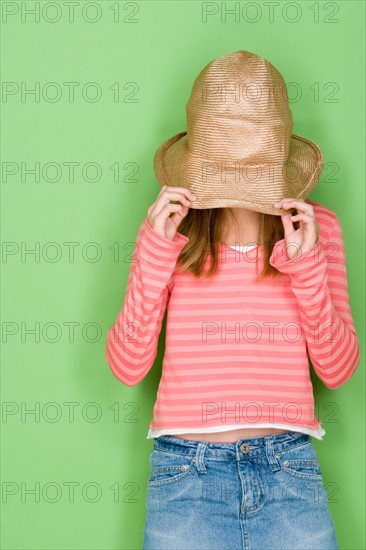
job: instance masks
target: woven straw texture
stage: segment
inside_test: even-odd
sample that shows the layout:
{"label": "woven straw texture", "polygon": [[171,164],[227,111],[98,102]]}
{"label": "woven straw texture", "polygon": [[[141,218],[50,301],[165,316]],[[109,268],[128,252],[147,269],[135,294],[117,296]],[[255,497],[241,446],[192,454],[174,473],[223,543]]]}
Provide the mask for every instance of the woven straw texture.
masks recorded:
{"label": "woven straw texture", "polygon": [[273,208],[273,203],[285,197],[304,199],[309,196],[319,180],[324,161],[322,151],[317,144],[301,136],[292,134],[293,118],[289,105],[286,84],[278,70],[265,59],[251,52],[239,50],[213,60],[202,69],[194,82],[186,108],[186,122],[187,130],[173,136],[160,145],[154,156],[154,171],[160,185],[179,186],[190,189],[198,199],[190,207],[199,209],[223,207],[241,207],[273,215],[283,215],[287,210]]}

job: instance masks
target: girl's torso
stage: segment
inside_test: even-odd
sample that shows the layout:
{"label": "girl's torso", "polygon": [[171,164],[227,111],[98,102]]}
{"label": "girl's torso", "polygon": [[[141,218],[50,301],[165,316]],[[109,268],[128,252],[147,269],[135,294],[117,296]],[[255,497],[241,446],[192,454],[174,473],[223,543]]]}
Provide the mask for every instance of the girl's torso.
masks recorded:
{"label": "girl's torso", "polygon": [[[241,428],[225,432],[203,433],[196,433],[174,434],[174,436],[183,439],[188,439],[198,441],[204,441],[216,443],[234,443],[239,439],[246,439],[279,433],[284,433],[290,430],[274,428]],[[250,249],[255,248],[255,246],[226,245],[236,249]]]}
{"label": "girl's torso", "polygon": [[[174,436],[183,439],[188,439],[198,441],[204,441],[216,443],[234,443],[239,439],[247,439],[280,433],[285,433],[291,431],[290,429],[266,428],[238,428],[238,429],[225,432],[201,433],[194,433],[174,434]],[[244,251],[256,248],[256,245],[230,245],[223,243],[227,246],[231,248]],[[243,242],[255,242],[256,237],[253,236],[252,240],[247,238],[243,239]],[[224,240],[230,242],[235,239],[230,235]]]}

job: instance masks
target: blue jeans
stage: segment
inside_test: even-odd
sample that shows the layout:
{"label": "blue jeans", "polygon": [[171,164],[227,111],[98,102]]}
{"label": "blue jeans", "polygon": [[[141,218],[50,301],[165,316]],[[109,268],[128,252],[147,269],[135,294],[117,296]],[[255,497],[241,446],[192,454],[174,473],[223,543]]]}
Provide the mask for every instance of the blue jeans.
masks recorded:
{"label": "blue jeans", "polygon": [[338,550],[334,527],[328,507],[328,496],[324,485],[317,455],[310,436],[299,432],[290,431],[256,438],[239,439],[234,443],[211,443],[177,438],[171,435],[164,435],[154,439],[154,444],[150,459],[150,475],[148,480],[143,550],[295,550]]}

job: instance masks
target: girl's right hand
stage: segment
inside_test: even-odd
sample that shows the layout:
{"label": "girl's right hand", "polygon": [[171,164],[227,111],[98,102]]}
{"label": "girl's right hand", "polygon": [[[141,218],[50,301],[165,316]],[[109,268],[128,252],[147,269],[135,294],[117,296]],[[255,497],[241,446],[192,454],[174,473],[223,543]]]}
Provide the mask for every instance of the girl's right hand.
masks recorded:
{"label": "girl's right hand", "polygon": [[[158,233],[164,237],[173,240],[180,224],[182,220],[187,214],[190,205],[196,198],[191,191],[185,188],[181,187],[163,186],[155,202],[148,208],[146,218],[151,227]],[[174,204],[169,201],[178,201],[180,204]],[[174,214],[170,217],[170,213]]]}

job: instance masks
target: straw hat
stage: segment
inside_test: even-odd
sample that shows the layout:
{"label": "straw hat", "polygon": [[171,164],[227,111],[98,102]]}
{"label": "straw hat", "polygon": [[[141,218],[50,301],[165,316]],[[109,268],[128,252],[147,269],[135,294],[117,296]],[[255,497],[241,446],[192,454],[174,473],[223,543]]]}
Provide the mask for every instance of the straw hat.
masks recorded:
{"label": "straw hat", "polygon": [[187,131],[180,132],[161,144],[154,156],[154,171],[160,185],[179,186],[189,188],[198,199],[190,207],[199,209],[222,207],[241,207],[274,215],[284,214],[287,210],[274,208],[272,204],[285,197],[305,199],[317,185],[323,166],[323,154],[318,145],[303,137],[291,133],[293,125],[292,113],[289,107],[285,80],[275,67],[265,59],[252,52],[239,50],[213,60],[202,69],[194,82],[189,100],[186,107]]}

